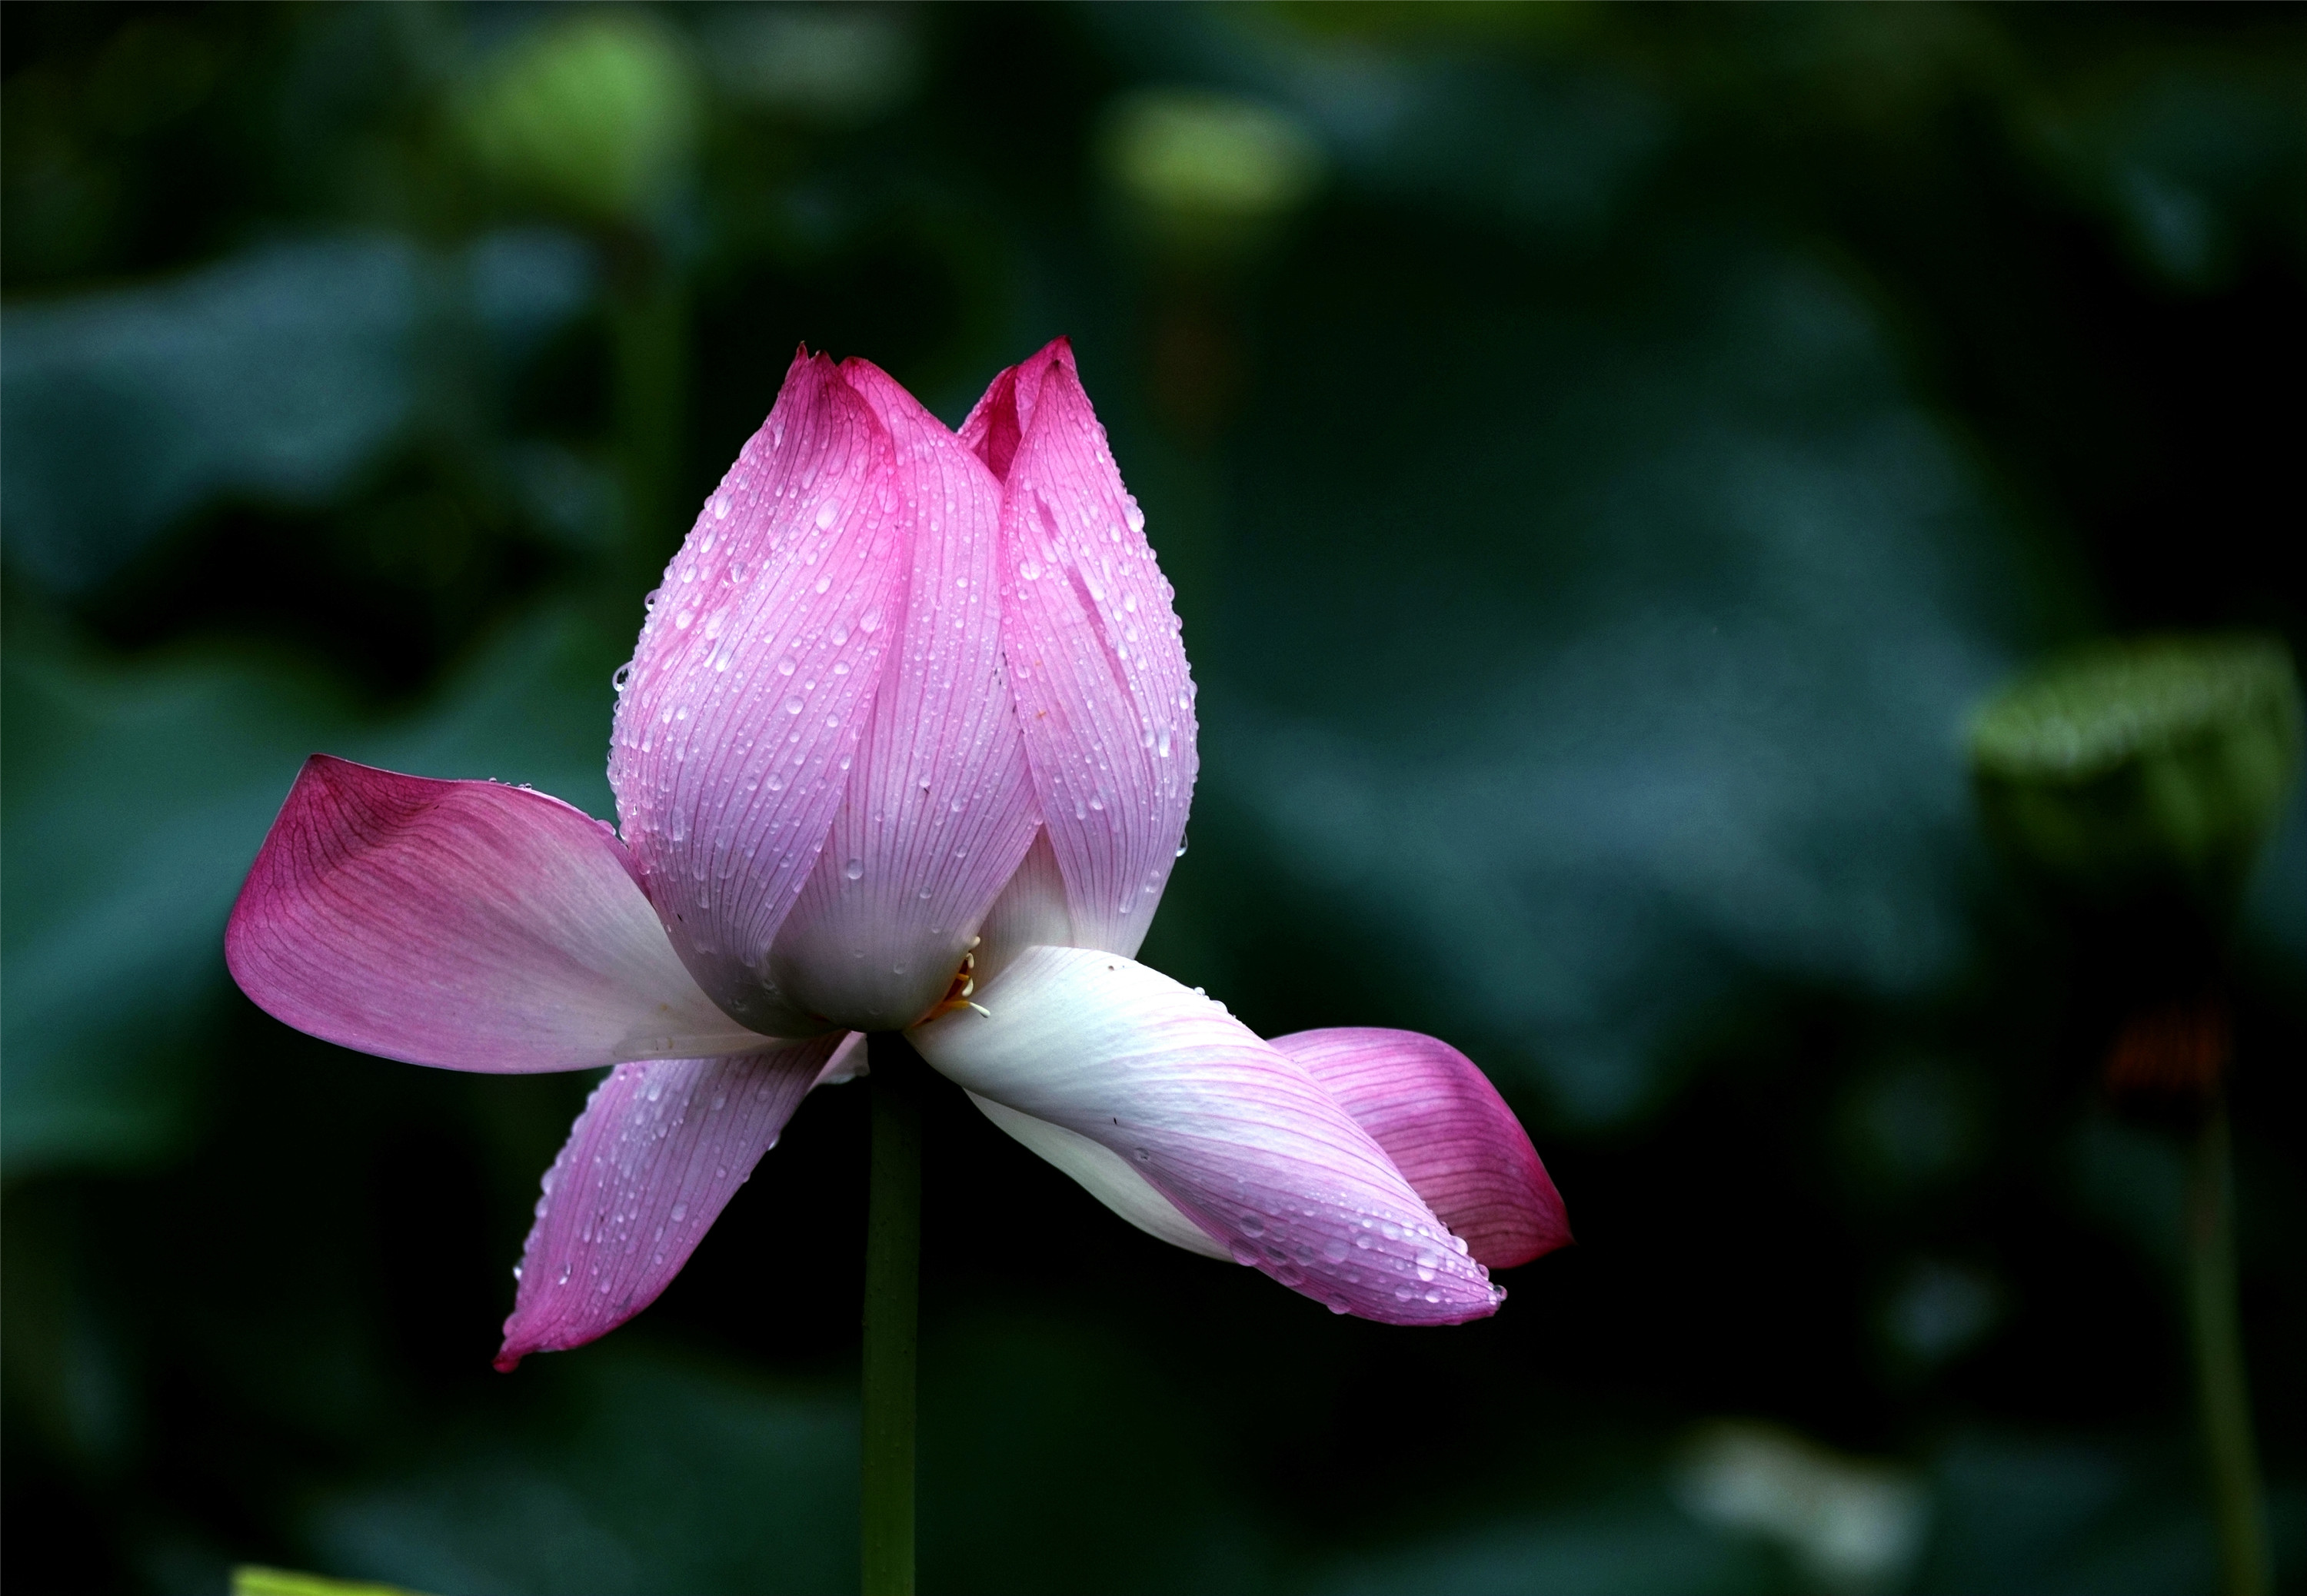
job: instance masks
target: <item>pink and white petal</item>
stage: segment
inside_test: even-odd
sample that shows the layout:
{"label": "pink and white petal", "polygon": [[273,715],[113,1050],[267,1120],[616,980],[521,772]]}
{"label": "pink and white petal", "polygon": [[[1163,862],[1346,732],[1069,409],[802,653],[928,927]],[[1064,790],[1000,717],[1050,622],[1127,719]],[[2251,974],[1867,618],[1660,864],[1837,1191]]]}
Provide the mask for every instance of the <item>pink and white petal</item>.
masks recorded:
{"label": "pink and white petal", "polygon": [[835,1033],[750,1055],[620,1064],[594,1091],[545,1180],[521,1263],[515,1270],[519,1288],[495,1367],[509,1371],[530,1352],[567,1350],[596,1339],[644,1310],[668,1284],[815,1084],[845,1075],[862,1037]]}
{"label": "pink and white petal", "polygon": [[1170,586],[1158,568],[1137,505],[1122,485],[1106,440],[1066,352],[1054,346],[1039,362],[1039,387],[1027,405],[1030,367],[1021,369],[1013,404],[1025,419],[1004,486],[1004,644],[1037,798],[1067,888],[1076,938],[1082,944],[1130,955],[1140,946],[1181,845],[1197,766],[1194,694]]}
{"label": "pink and white petal", "polygon": [[763,974],[772,942],[819,858],[870,713],[872,691],[902,613],[911,553],[887,429],[828,358],[797,355],[770,415],[712,494],[658,590],[620,693],[609,767],[623,833],[679,952],[707,991],[731,1013],[771,1034],[799,1035],[817,1027],[768,987]]}
{"label": "pink and white petal", "polygon": [[472,1071],[518,1072],[587,1068],[632,1059],[675,1057],[758,1048],[764,1039],[719,1011],[683,968],[616,838],[607,826],[545,793],[485,781],[430,780],[315,755],[304,766],[252,867],[226,927],[227,963],[244,992],[278,1020],[333,1043],[405,1062]]}
{"label": "pink and white petal", "polygon": [[1421,1033],[1372,1028],[1336,1028],[1273,1037],[1271,1046],[1305,1068],[1380,1145],[1436,1214],[1468,1243],[1471,1257],[1492,1269],[1522,1264],[1572,1242],[1564,1203],[1519,1121],[1482,1071],[1457,1049]]}
{"label": "pink and white petal", "polygon": [[1116,953],[1043,946],[1027,949],[977,993],[982,1010],[951,1011],[908,1033],[926,1061],[977,1096],[1076,1134],[1128,1160],[1149,1185],[1240,1261],[1342,1312],[1401,1324],[1455,1323],[1492,1314],[1503,1295],[1370,1137],[1308,1072],[1251,1033],[1218,1003]]}
{"label": "pink and white petal", "polygon": [[970,1092],[971,1100],[999,1128],[1073,1179],[1116,1215],[1158,1240],[1215,1259],[1231,1259],[1227,1247],[1210,1235],[1146,1182],[1126,1158],[1085,1136]]}
{"label": "pink and white petal", "polygon": [[1001,656],[999,584],[1000,488],[981,460],[883,371],[855,358],[842,366],[844,379],[873,408],[892,440],[900,535],[911,545],[913,563],[902,627],[885,657],[867,731],[825,849],[771,952],[770,978],[793,1002],[854,1029],[897,1029],[913,1022],[944,997],[969,942],[1031,843],[1040,823]]}
{"label": "pink and white petal", "polygon": [[975,978],[986,983],[1030,946],[1075,946],[1063,880],[1045,831],[1036,833],[1030,849],[983,921],[974,962]]}

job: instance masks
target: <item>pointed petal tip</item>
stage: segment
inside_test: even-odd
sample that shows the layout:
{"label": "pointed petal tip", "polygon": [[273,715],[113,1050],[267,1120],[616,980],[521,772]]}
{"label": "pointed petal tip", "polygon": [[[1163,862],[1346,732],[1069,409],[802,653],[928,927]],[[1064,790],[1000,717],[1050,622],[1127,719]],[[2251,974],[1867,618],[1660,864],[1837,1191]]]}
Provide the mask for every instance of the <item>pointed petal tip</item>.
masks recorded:
{"label": "pointed petal tip", "polygon": [[[877,411],[821,353],[797,362],[768,418],[746,443],[667,569],[661,602],[646,621],[615,708],[609,772],[631,853],[656,895],[675,883],[687,900],[665,924],[692,974],[731,1011],[772,1034],[803,1035],[806,1020],[762,982],[759,968],[828,838],[896,627],[884,624],[902,605],[912,556],[896,496],[891,432]],[[792,735],[764,735],[780,708]]]}
{"label": "pointed petal tip", "polygon": [[1123,484],[1102,425],[1071,368],[1047,352],[1019,368],[1015,399],[1023,431],[1004,483],[1003,642],[1041,811],[1067,886],[1077,943],[1130,954],[1141,944],[1179,850],[1198,767],[1195,692],[1170,585],[1161,573],[1140,508]]}
{"label": "pointed petal tip", "polygon": [[648,1308],[678,1275],[725,1207],[780,1135],[802,1100],[855,1046],[849,1037],[828,1035],[758,1054],[620,1065],[595,1089],[545,1181],[534,1224],[525,1244],[515,1300],[493,1366],[508,1372],[531,1352],[568,1350],[598,1338]]}

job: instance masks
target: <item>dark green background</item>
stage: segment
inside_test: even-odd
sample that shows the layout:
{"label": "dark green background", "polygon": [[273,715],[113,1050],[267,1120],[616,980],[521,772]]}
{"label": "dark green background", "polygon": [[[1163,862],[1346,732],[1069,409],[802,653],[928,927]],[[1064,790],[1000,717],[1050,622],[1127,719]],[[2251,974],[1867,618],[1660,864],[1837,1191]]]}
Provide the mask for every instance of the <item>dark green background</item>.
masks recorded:
{"label": "dark green background", "polygon": [[[1693,1517],[1669,1489],[1694,1426],[1754,1417],[1907,1470],[1930,1493],[1931,1531],[1895,1589],[2185,1592],[2213,1582],[2174,1298],[2178,1144],[2099,1099],[2095,1068],[2134,993],[1995,866],[1971,813],[1960,734],[1979,696],[2059,644],[2112,631],[2252,624],[2307,644],[2297,554],[2307,324],[2307,32],[2298,8],[969,8],[815,14],[838,71],[770,93],[746,55],[793,37],[792,17],[725,8],[660,13],[703,65],[701,153],[650,235],[684,301],[676,501],[694,505],[765,413],[794,343],[873,358],[956,421],[994,371],[1067,331],[1171,575],[1201,690],[1205,769],[1191,834],[1145,957],[1271,1033],[1331,1022],[1415,1025],[1465,1046],[1516,1105],[1566,1197],[1581,1245],[1514,1274],[1498,1319],[1436,1333],[1368,1325],[1138,1235],[949,1096],[931,1110],[924,1292],[922,1576],[926,1591],[1628,1592],[1813,1589],[1788,1549]],[[5,994],[5,1579],[10,1591],[213,1592],[247,1559],[482,1594],[834,1591],[853,1585],[864,1099],[853,1088],[814,1097],[660,1303],[596,1347],[489,1371],[530,1202],[588,1079],[451,1076],[335,1051],[266,1019],[225,977],[222,915],[299,758],[316,747],[425,773],[528,781],[603,815],[610,679],[687,515],[619,515],[613,336],[634,243],[524,202],[475,174],[453,107],[551,12],[405,6],[9,6],[4,29]],[[2307,1589],[2307,816],[2295,810],[2254,882],[2234,989],[2244,1315],[2284,1584]],[[1142,87],[1218,88],[1291,115],[1325,150],[1325,181],[1297,214],[1223,267],[1173,257],[1131,217],[1098,153],[1110,107]]]}

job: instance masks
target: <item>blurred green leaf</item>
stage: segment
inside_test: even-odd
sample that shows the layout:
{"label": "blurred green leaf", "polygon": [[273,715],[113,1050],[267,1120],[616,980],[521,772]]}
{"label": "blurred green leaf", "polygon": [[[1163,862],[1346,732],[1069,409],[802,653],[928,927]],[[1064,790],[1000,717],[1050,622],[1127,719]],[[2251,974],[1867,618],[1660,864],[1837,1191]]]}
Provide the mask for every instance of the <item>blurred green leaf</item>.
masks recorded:
{"label": "blurred green leaf", "polygon": [[[1961,451],[1906,391],[1882,326],[1854,290],[1815,262],[1720,236],[1669,234],[1642,278],[1606,302],[1534,302],[1512,277],[1426,303],[1382,268],[1334,243],[1297,262],[1308,303],[1350,294],[1367,307],[1352,344],[1315,317],[1282,322],[1273,382],[1247,430],[1238,525],[1216,644],[1205,647],[1206,807],[1247,822],[1276,858],[1350,917],[1358,964],[1376,950],[1397,996],[1383,1020],[1454,1034],[1578,1121],[1619,1121],[1659,1100],[1668,1054],[1750,969],[1886,995],[1920,995],[1960,969],[1968,939],[1960,885],[1974,844],[1956,739],[1967,705],[2006,669],[2018,624],[1995,543],[2000,516]],[[1418,336],[1464,352],[1449,361],[1400,360]]]}
{"label": "blurred green leaf", "polygon": [[512,359],[590,301],[593,263],[575,240],[545,231],[492,234],[457,256],[434,258],[401,237],[354,235],[273,243],[162,284],[9,307],[0,380],[10,439],[0,479],[9,558],[45,583],[72,592],[102,581],[188,513],[226,496],[308,507],[335,499],[387,448],[462,410],[489,371],[467,334],[477,329],[502,362]]}
{"label": "blurred green leaf", "polygon": [[232,1596],[421,1596],[402,1587],[331,1579],[313,1575],[245,1565],[233,1570]]}
{"label": "blurred green leaf", "polygon": [[1654,1488],[1502,1524],[1470,1528],[1399,1552],[1340,1562],[1309,1586],[1325,1596],[1734,1596],[1788,1589],[1788,1571],[1783,1560],[1763,1547],[1693,1521]]}
{"label": "blurred green leaf", "polygon": [[304,756],[323,750],[422,774],[529,782],[602,815],[611,812],[604,772],[612,670],[630,644],[564,608],[537,612],[468,664],[425,712],[393,724],[364,725],[303,672],[251,660],[194,656],[124,668],[13,635],[6,667],[4,1062],[7,1109],[0,1148],[12,1177],[65,1165],[150,1161],[180,1138],[197,1105],[200,1027],[228,989],[221,956],[222,926],[240,881]]}
{"label": "blurred green leaf", "polygon": [[515,1434],[439,1434],[398,1473],[361,1487],[324,1491],[307,1516],[305,1536],[322,1566],[378,1571],[404,1583],[468,1596],[562,1596],[572,1592],[643,1596],[794,1592],[801,1596],[854,1587],[856,1574],[857,1410],[853,1398],[607,1345],[562,1361],[552,1378],[566,1383],[557,1421]]}

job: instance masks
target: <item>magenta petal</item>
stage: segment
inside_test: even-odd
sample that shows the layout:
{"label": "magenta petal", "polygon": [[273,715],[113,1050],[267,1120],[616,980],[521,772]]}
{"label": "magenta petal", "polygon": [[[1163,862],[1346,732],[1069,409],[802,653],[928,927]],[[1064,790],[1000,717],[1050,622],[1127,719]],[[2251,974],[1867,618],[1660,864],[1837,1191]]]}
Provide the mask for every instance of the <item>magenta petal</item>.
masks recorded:
{"label": "magenta petal", "polygon": [[910,552],[887,429],[827,358],[798,356],[771,413],[709,499],[656,595],[618,702],[609,769],[624,835],[679,952],[707,990],[730,1012],[774,1035],[805,1035],[810,1021],[764,986],[765,956],[825,843],[870,715],[871,694],[902,614]]}
{"label": "magenta petal", "polygon": [[854,1029],[902,1029],[942,1000],[972,937],[1030,844],[1040,822],[1001,656],[999,578],[1000,489],[984,465],[889,377],[866,363],[853,359],[841,368],[851,387],[874,408],[893,440],[895,491],[913,562],[902,629],[887,656],[865,738],[824,852],[771,952],[771,979],[793,1001]]}
{"label": "magenta petal", "polygon": [[845,1056],[862,1037],[831,1034],[754,1055],[621,1064],[596,1088],[543,1182],[496,1367],[508,1371],[531,1352],[565,1350],[595,1340],[646,1309],[680,1271],[703,1235],[815,1084],[843,1071]]}
{"label": "magenta petal", "polygon": [[252,1000],[287,1024],[339,1045],[411,1063],[493,1072],[570,1070],[629,1060],[746,1051],[764,1040],[718,1011],[682,967],[614,836],[603,824],[545,794],[485,781],[427,780],[315,755],[302,770],[246,880],[226,929],[227,961]]}
{"label": "magenta petal", "polygon": [[1367,1028],[1316,1029],[1274,1038],[1271,1045],[1306,1069],[1376,1140],[1431,1208],[1468,1244],[1472,1257],[1491,1268],[1518,1266],[1572,1241],[1564,1203],[1518,1120],[1481,1071],[1454,1047],[1419,1033]]}
{"label": "magenta petal", "polygon": [[982,458],[997,480],[1006,482],[1025,428],[1030,425],[1033,413],[1042,392],[1043,377],[1051,364],[1061,363],[1074,370],[1075,361],[1069,340],[1060,337],[1019,364],[999,372],[961,425],[958,435],[962,442]]}
{"label": "magenta petal", "polygon": [[1113,1153],[1237,1259],[1342,1312],[1401,1324],[1455,1323],[1492,1314],[1503,1294],[1379,1147],[1310,1074],[1239,1024],[1222,1006],[1119,954],[1037,945],[978,989],[979,1011],[953,1011],[909,1032],[922,1057],[976,1096],[1092,1140]]}
{"label": "magenta petal", "polygon": [[[1019,369],[1012,402],[1024,424],[1004,486],[1004,644],[1037,797],[1066,886],[1077,943],[1129,955],[1140,945],[1181,844],[1197,765],[1194,692],[1170,589],[1144,533],[1144,516],[1120,481],[1105,437],[1061,345]],[[1028,396],[1034,365],[1041,365],[1038,390]]]}

